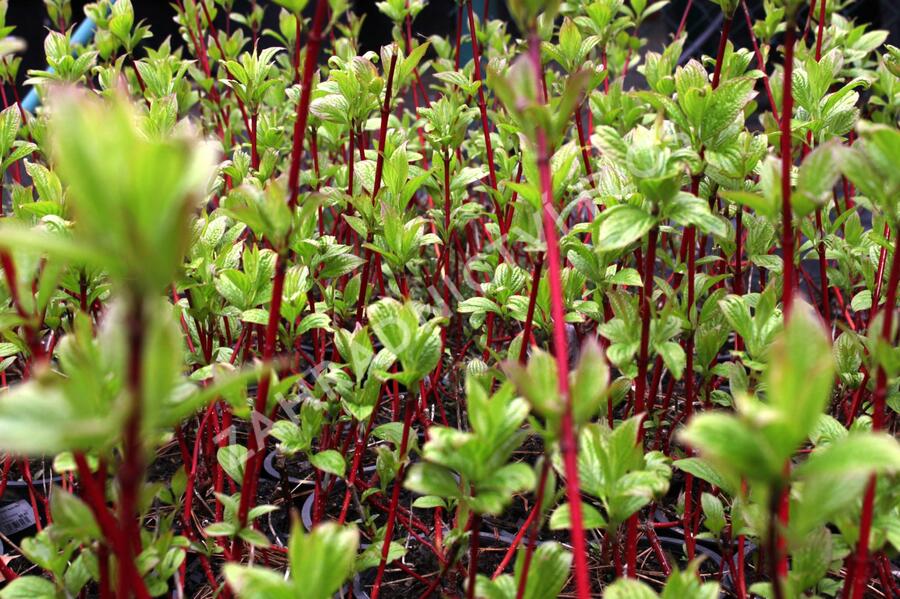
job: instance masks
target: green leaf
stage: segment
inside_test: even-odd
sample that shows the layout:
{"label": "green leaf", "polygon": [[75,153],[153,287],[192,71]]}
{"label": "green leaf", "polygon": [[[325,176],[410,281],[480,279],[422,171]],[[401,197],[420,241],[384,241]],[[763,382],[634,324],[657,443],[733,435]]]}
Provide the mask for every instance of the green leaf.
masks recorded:
{"label": "green leaf", "polygon": [[399,81],[403,81],[413,72],[424,56],[430,46],[430,41],[422,42],[410,51],[409,56],[405,57],[399,67],[398,73],[399,75]]}
{"label": "green leaf", "polygon": [[724,506],[719,498],[709,493],[704,492],[701,496],[701,504],[705,518],[705,527],[718,537],[727,524],[725,519]]}
{"label": "green leaf", "polygon": [[335,342],[342,357],[349,363],[352,370],[357,381],[362,381],[368,368],[374,356],[374,350],[368,332],[366,328],[361,328],[351,335],[348,331],[341,329],[335,333]]}
{"label": "green leaf", "polygon": [[225,563],[224,571],[225,578],[229,585],[237,594],[240,599],[291,599],[295,596],[292,587],[284,578],[282,574],[265,568],[244,566],[233,563]]}
{"label": "green leaf", "polygon": [[[358,573],[373,568],[380,564],[384,546],[384,542],[380,541],[371,545],[356,558],[355,569]],[[398,542],[391,542],[388,547],[388,553],[386,563],[390,564],[394,561],[403,557],[406,553],[406,548]]]}
{"label": "green leaf", "polygon": [[531,466],[522,462],[516,462],[511,464],[507,464],[496,470],[491,477],[489,485],[490,489],[500,489],[504,491],[506,495],[510,495],[532,490],[536,483],[536,477]]}
{"label": "green leaf", "polygon": [[605,211],[606,218],[601,223],[596,244],[598,248],[604,251],[610,251],[624,248],[645,235],[656,225],[656,219],[650,214],[636,207],[628,205],[617,205]]}
{"label": "green leaf", "polygon": [[547,352],[537,348],[528,360],[527,367],[524,368],[517,363],[508,362],[505,366],[508,375],[515,385],[519,393],[524,396],[536,412],[544,416],[559,414],[563,407],[558,390],[558,382],[556,365],[553,356]]}
{"label": "green leaf", "polygon": [[461,313],[485,313],[487,312],[500,313],[499,307],[491,300],[485,297],[475,296],[467,299],[459,303],[456,310]]}
{"label": "green leaf", "polygon": [[871,309],[873,301],[872,291],[865,289],[854,295],[851,301],[851,309],[855,312]]}
{"label": "green leaf", "polygon": [[[567,502],[560,505],[553,513],[550,518],[549,524],[550,530],[568,530],[571,526],[571,504]],[[583,526],[587,529],[594,529],[605,528],[607,524],[606,520],[599,511],[588,503],[582,502],[581,506],[582,508]]]}
{"label": "green leaf", "polygon": [[858,513],[858,505],[870,478],[863,470],[858,474],[849,473],[841,476],[817,476],[800,479],[803,484],[795,486],[800,490],[799,497],[792,503],[790,522],[790,536],[799,537],[829,523],[839,521],[848,514]]}
{"label": "green leaf", "polygon": [[407,309],[397,301],[391,298],[386,298],[368,307],[368,317],[373,330],[386,349],[399,356],[407,350],[413,338],[415,329],[418,325],[418,319],[411,308]]}
{"label": "green leaf", "polygon": [[[525,586],[524,599],[545,599],[559,596],[569,576],[573,555],[557,542],[548,542],[540,544],[534,552]],[[522,576],[524,552],[520,552],[515,565],[515,578],[518,582]]]}
{"label": "green leaf", "polygon": [[853,433],[845,437],[834,441],[826,447],[811,454],[808,460],[796,469],[796,476],[803,478],[820,477],[825,476],[838,478],[850,475],[893,473],[900,471],[900,443],[890,435],[882,433]]}
{"label": "green leaf", "polygon": [[571,379],[570,390],[573,414],[576,423],[582,423],[590,421],[598,412],[605,412],[607,382],[609,378],[609,370],[603,353],[597,342],[592,339],[584,344],[576,370],[570,375]]}
{"label": "green leaf", "polygon": [[476,585],[475,596],[481,599],[514,599],[517,591],[517,586],[513,577],[507,574],[503,574],[493,579],[479,573],[476,580]]}
{"label": "green leaf", "polygon": [[29,228],[12,222],[0,223],[0,247],[6,249],[44,253],[60,260],[77,264],[88,264],[96,266],[102,266],[106,263],[105,256],[94,248],[78,242],[71,237],[56,233],[51,233],[39,228]]}
{"label": "green leaf", "polygon": [[325,266],[317,275],[322,279],[328,279],[340,277],[351,272],[363,264],[366,261],[361,257],[346,253],[334,256],[327,260]]}
{"label": "green leaf", "polygon": [[817,447],[823,447],[847,436],[848,432],[839,421],[827,414],[822,414],[818,420],[817,424],[811,432],[809,438],[812,443]]}
{"label": "green leaf", "polygon": [[[722,82],[718,88],[712,92],[712,96],[707,109],[704,113],[701,128],[701,140],[709,147],[716,149],[718,138],[738,120],[747,104],[756,96],[754,89],[755,81],[748,77],[739,77]],[[743,125],[742,118],[740,125]]]}
{"label": "green leaf", "polygon": [[121,425],[121,414],[117,411],[101,413],[89,413],[85,410],[79,413],[78,406],[71,404],[56,381],[33,380],[17,385],[5,393],[0,404],[0,437],[4,449],[23,455],[47,455],[75,449],[85,450],[104,445],[111,441]]}
{"label": "green leaf", "polygon": [[723,490],[731,496],[737,496],[739,489],[739,480],[728,476],[724,471],[720,470],[707,461],[702,458],[694,457],[681,459],[673,462],[674,466],[699,478]]}
{"label": "green leaf", "polygon": [[[796,193],[804,198],[813,208],[820,207],[831,199],[832,189],[840,176],[840,171],[838,164],[840,144],[837,139],[818,146],[811,152],[804,159],[798,171]],[[801,211],[800,216],[805,216]]]}
{"label": "green leaf", "polygon": [[447,505],[445,501],[440,497],[429,495],[419,497],[413,501],[412,506],[413,508],[427,509],[439,507],[445,508]]}
{"label": "green leaf", "polygon": [[612,161],[621,165],[625,163],[628,152],[628,146],[617,131],[613,128],[605,125],[602,125],[596,128],[595,134],[599,145],[604,155],[609,156]]}
{"label": "green leaf", "polygon": [[374,428],[372,434],[375,438],[387,441],[399,448],[402,442],[402,438],[403,424],[400,422],[390,422]]}
{"label": "green leaf", "polygon": [[796,578],[798,583],[796,588],[806,589],[815,586],[827,573],[833,558],[832,552],[833,544],[831,532],[826,527],[821,527],[814,530],[804,537],[791,551],[791,577]]}
{"label": "green leaf", "polygon": [[255,308],[246,310],[241,313],[241,321],[252,324],[267,325],[269,316],[268,310]]}
{"label": "green leaf", "polygon": [[32,183],[38,193],[38,197],[42,200],[58,204],[62,203],[63,197],[63,192],[61,182],[56,174],[40,164],[26,161],[25,166],[26,171],[32,179]]}
{"label": "green leaf", "polygon": [[250,527],[245,527],[238,532],[238,537],[254,547],[264,548],[270,546],[270,543],[267,537],[260,531]]}
{"label": "green leaf", "polygon": [[82,244],[102,256],[102,262],[114,280],[138,293],[157,293],[174,279],[190,239],[188,217],[196,202],[205,196],[206,186],[212,174],[214,154],[211,148],[186,135],[169,139],[146,136],[139,128],[135,109],[124,99],[117,97],[112,101],[101,101],[95,97],[62,90],[54,96],[49,138],[59,176],[68,186],[70,200],[77,219],[75,234]]}
{"label": "green leaf", "polygon": [[330,599],[353,572],[359,540],[359,534],[355,528],[342,527],[334,523],[325,523],[317,527],[309,534],[304,533],[299,523],[295,522],[290,536],[288,553],[290,565],[293,572],[293,588],[294,596],[310,597],[308,599]]}
{"label": "green leaf", "polygon": [[121,41],[126,44],[130,42],[131,30],[134,23],[134,15],[130,0],[120,0],[113,5],[111,16],[108,23],[109,31]]}
{"label": "green leaf", "polygon": [[643,283],[637,270],[633,268],[624,268],[617,271],[609,280],[610,284],[641,287]]}
{"label": "green leaf", "polygon": [[21,123],[21,119],[18,107],[11,106],[0,112],[0,154],[5,155],[12,147],[16,139]]}
{"label": "green leaf", "polygon": [[235,535],[237,531],[237,526],[229,522],[215,522],[204,528],[204,532],[209,536],[216,537],[230,537]]}
{"label": "green leaf", "polygon": [[89,506],[79,498],[59,488],[54,488],[51,497],[50,505],[54,528],[66,536],[87,542],[100,538],[100,531],[92,512]]}
{"label": "green leaf", "polygon": [[247,448],[241,445],[235,444],[219,448],[217,452],[217,459],[220,465],[229,477],[236,482],[240,484],[244,478],[244,472],[248,456]]}
{"label": "green leaf", "polygon": [[342,477],[346,469],[346,463],[344,457],[336,450],[326,450],[313,455],[309,459],[311,464],[316,468],[324,472],[337,476]]}
{"label": "green leaf", "polygon": [[667,341],[662,343],[654,344],[654,347],[663,360],[666,366],[671,372],[672,376],[677,380],[681,379],[686,363],[686,357],[685,352],[679,343],[672,341]]}
{"label": "green leaf", "polygon": [[779,456],[773,455],[763,443],[761,438],[745,424],[732,415],[714,412],[705,412],[694,417],[680,435],[681,439],[690,446],[700,451],[701,455],[721,470],[733,472],[738,476],[747,476],[757,480],[770,480],[779,478],[784,460]]}
{"label": "green leaf", "polygon": [[582,41],[582,37],[576,24],[571,18],[566,17],[560,27],[558,32],[559,48],[567,64],[563,64],[564,67],[575,66],[576,62],[580,59],[580,50]]}
{"label": "green leaf", "polygon": [[701,583],[701,578],[699,574],[700,559],[694,559],[685,570],[675,569],[669,577],[661,595],[662,599],[681,599],[690,597],[692,599],[716,599],[720,596],[719,585],[713,582]]}
{"label": "green leaf", "polygon": [[[80,593],[92,578],[91,571],[93,568],[93,563],[92,556],[82,553],[71,562],[63,577],[65,589],[69,596],[74,596]],[[183,551],[176,549],[177,553],[182,556],[186,555]]]}
{"label": "green leaf", "polygon": [[603,594],[603,599],[658,599],[659,596],[647,584],[634,580],[620,578],[606,588]]}
{"label": "green leaf", "polygon": [[274,0],[276,3],[284,8],[288,11],[295,15],[299,15],[302,13],[308,2],[308,0]]}
{"label": "green leaf", "polygon": [[719,192],[721,196],[730,201],[750,208],[759,214],[773,219],[778,213],[778,207],[768,199],[762,195],[745,191],[733,190],[723,190]]}
{"label": "green leaf", "polygon": [[460,495],[459,484],[451,471],[441,466],[425,462],[414,464],[409,470],[404,483],[406,488],[422,495],[431,495],[446,498],[454,498]]}
{"label": "green leaf", "polygon": [[400,379],[408,389],[412,387],[436,366],[440,358],[441,345],[440,334],[434,321],[430,321],[424,326],[420,325],[419,315],[411,302],[402,304],[391,298],[386,298],[368,307],[369,320],[373,330],[385,348],[398,357],[403,367],[403,372],[390,377]]}
{"label": "green leaf", "polygon": [[735,331],[745,339],[752,340],[754,335],[754,327],[749,307],[742,296],[730,295],[717,302],[723,314]]}
{"label": "green leaf", "polygon": [[48,580],[35,576],[22,576],[10,582],[0,591],[0,599],[56,599],[61,596],[57,591],[56,587]]}
{"label": "green leaf", "polygon": [[667,204],[666,215],[676,222],[684,226],[695,225],[702,233],[711,234],[718,237],[726,236],[727,229],[723,220],[712,213],[707,202],[689,193],[680,192]]}
{"label": "green leaf", "polygon": [[767,436],[772,444],[779,449],[783,458],[787,459],[800,443],[807,438],[830,399],[835,367],[829,334],[807,303],[796,301],[791,318],[785,330],[778,336],[770,349],[769,367],[765,377],[769,404],[781,414],[777,426],[768,427]]}
{"label": "green leaf", "polygon": [[328,329],[330,324],[330,318],[327,314],[319,313],[312,313],[303,318],[297,328],[296,333],[297,335],[301,335],[313,329]]}

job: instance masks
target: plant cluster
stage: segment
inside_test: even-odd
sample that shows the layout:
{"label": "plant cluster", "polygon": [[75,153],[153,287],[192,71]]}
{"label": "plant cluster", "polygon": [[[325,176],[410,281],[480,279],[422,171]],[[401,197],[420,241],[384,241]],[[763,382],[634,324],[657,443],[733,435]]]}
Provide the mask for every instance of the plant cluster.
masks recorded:
{"label": "plant cluster", "polygon": [[[482,18],[468,0],[455,2],[456,38],[414,36],[423,0],[383,0],[377,8],[393,22],[393,42],[374,52],[360,48],[361,17],[346,0],[255,0],[248,12],[234,12],[234,0],[176,0],[171,7],[181,35],[153,47],[129,0],[97,0],[84,9],[98,29],[89,44],[74,42],[70,1],[44,0],[53,28],[45,39],[47,69],[27,73],[43,104],[33,115],[2,87],[0,243],[0,496],[19,482],[34,519],[32,534],[4,540],[0,599],[86,597],[432,597],[531,598],[896,597],[900,528],[900,447],[895,436],[900,405],[900,50],[884,43],[888,34],[841,16],[848,0],[766,0],[755,23],[745,0],[717,0],[724,23],[716,57],[685,57],[684,23],[661,48],[649,48],[639,29],[667,0],[508,0],[514,24]],[[0,0],[0,79],[15,90],[21,47]],[[753,48],[738,48],[729,39],[733,19],[746,19]],[[265,15],[278,14],[277,29],[264,29]]]}

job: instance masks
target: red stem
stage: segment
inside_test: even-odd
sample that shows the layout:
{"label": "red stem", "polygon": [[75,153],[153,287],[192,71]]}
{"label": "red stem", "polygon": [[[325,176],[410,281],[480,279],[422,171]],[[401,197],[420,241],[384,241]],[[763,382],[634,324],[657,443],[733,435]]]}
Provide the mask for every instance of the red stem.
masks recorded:
{"label": "red stem", "polygon": [[[648,250],[644,260],[642,271],[643,279],[643,284],[640,295],[641,336],[638,360],[638,374],[635,382],[634,401],[635,415],[644,413],[645,408],[646,380],[648,364],[650,324],[650,305],[652,293],[654,268],[656,259],[656,250],[658,235],[658,228],[654,227],[648,235]],[[642,426],[638,434],[638,442],[642,441],[643,437]]]}
{"label": "red stem", "polygon": [[693,0],[688,0],[686,5],[678,27],[674,37],[676,40],[680,38],[684,30],[686,24],[687,18],[692,7]]}
{"label": "red stem", "polygon": [[[792,220],[791,193],[792,146],[791,129],[791,119],[793,111],[792,78],[795,35],[796,27],[793,14],[787,19],[784,43],[784,77],[781,122],[781,158],[782,222],[783,282],[782,298],[784,322],[786,326],[789,321],[792,310],[796,284],[796,277],[794,271],[794,236]],[[770,534],[775,535],[771,542],[776,551],[769,557],[773,561],[777,561],[777,567],[773,568],[775,576],[772,581],[776,594],[776,599],[780,599],[781,591],[781,579],[788,575],[788,558],[785,550],[786,542],[773,521]],[[782,528],[786,529],[789,518],[789,489],[784,489],[779,492],[777,516]],[[791,464],[787,463],[784,469],[789,470]]]}
{"label": "red stem", "polygon": [[254,170],[258,170],[260,165],[260,158],[258,150],[257,139],[258,113],[256,111],[251,115],[250,129],[249,133],[251,145],[251,152],[252,166]]}
{"label": "red stem", "polygon": [[481,528],[481,516],[477,513],[473,513],[470,522],[470,553],[468,569],[467,599],[474,599],[476,582],[478,554]]}
{"label": "red stem", "polygon": [[[536,502],[526,519],[521,526],[516,536],[492,575],[492,579],[495,579],[502,574],[510,562],[525,535],[530,532],[533,523],[539,514],[543,498],[544,490],[546,484],[547,468],[546,461],[541,472],[541,476],[537,490]],[[526,564],[530,559],[529,554],[533,552],[532,543],[529,543],[526,553]]]}
{"label": "red stem", "polygon": [[[540,518],[534,517],[531,524],[519,581],[517,589],[516,599],[523,599],[526,588],[527,580],[531,562],[536,545],[536,539],[538,531],[540,528]],[[550,463],[549,460],[545,460],[541,472],[539,484],[537,489],[536,502],[532,515],[539,513],[543,503]],[[499,574],[495,573],[495,577]]]}
{"label": "red stem", "polygon": [[665,553],[662,549],[657,535],[653,527],[649,525],[645,525],[645,533],[650,543],[652,549],[663,570],[664,575],[668,577],[671,573],[672,570]]}
{"label": "red stem", "polygon": [[144,449],[141,439],[141,426],[143,407],[143,374],[142,370],[145,320],[143,299],[135,297],[132,301],[128,324],[128,357],[126,377],[130,402],[124,428],[123,447],[124,460],[119,473],[120,496],[119,501],[119,527],[123,537],[118,557],[119,570],[117,597],[128,597],[142,581],[134,564],[134,560],[141,548],[137,509],[138,497],[145,466],[143,453]]}
{"label": "red stem", "polygon": [[[124,536],[124,530],[120,528],[106,506],[106,500],[102,489],[94,479],[84,454],[77,451],[74,456],[81,483],[90,508],[107,542],[119,557],[120,572],[126,570],[125,579],[132,582],[135,586],[130,589],[138,599],[150,599],[143,579],[138,572],[133,559],[120,559],[129,553],[128,548],[129,544]],[[116,595],[127,598],[130,594]]]}
{"label": "red stem", "polygon": [[[373,203],[374,203],[381,185],[388,123],[392,93],[392,89],[397,57],[396,48],[392,54],[384,101],[382,106],[380,127],[379,148],[376,163],[376,170],[372,193]],[[372,250],[366,247],[364,268],[362,272],[359,296],[357,301],[356,322],[362,322],[364,315],[364,308],[370,274],[372,255]],[[351,150],[351,163],[353,159]]]}
{"label": "red stem", "polygon": [[763,74],[763,81],[768,100],[775,120],[779,120],[778,112],[768,76],[765,71],[765,61],[759,47],[753,28],[752,19],[746,4],[746,0],[741,0],[741,4],[747,26],[748,31],[757,61],[758,68]]}
{"label": "red stem", "polygon": [[786,23],[784,62],[784,76],[781,127],[781,161],[782,171],[781,180],[782,202],[782,249],[784,262],[782,300],[785,324],[789,321],[793,304],[796,281],[794,271],[794,237],[792,219],[791,196],[792,143],[791,132],[791,119],[793,108],[792,81],[794,46],[796,26],[792,16]]}
{"label": "red stem", "polygon": [[194,444],[190,468],[188,471],[188,462],[184,464],[187,476],[187,480],[184,497],[184,507],[182,515],[182,521],[186,536],[190,539],[194,539],[195,536],[192,524],[193,508],[193,491],[196,479],[199,454],[202,438],[202,434],[210,415],[215,411],[215,404],[211,404],[203,418],[198,428]]}
{"label": "red stem", "polygon": [[372,194],[373,202],[380,188],[383,170],[385,146],[386,146],[387,128],[391,102],[393,81],[397,59],[398,49],[393,48],[385,91],[385,96],[381,111],[381,116],[378,153],[376,165],[375,177]]}
{"label": "red stem", "polygon": [[308,41],[304,63],[303,77],[300,100],[298,104],[296,118],[293,133],[293,143],[288,181],[289,195],[289,205],[292,207],[296,206],[299,190],[298,186],[301,157],[308,119],[313,75],[316,68],[320,46],[322,41],[322,32],[328,5],[327,0],[318,0]]}
{"label": "red stem", "polygon": [[[262,354],[262,359],[266,369],[260,380],[251,421],[251,425],[247,440],[248,457],[241,488],[241,497],[237,516],[241,528],[246,526],[248,513],[255,500],[257,479],[264,454],[265,438],[259,439],[253,418],[264,415],[271,382],[271,372],[269,364],[274,356],[286,270],[286,259],[279,254],[276,258],[276,266],[269,312]],[[239,560],[242,543],[236,536],[232,548],[232,556]],[[264,447],[258,446],[261,441]]]}
{"label": "red stem", "polygon": [[[634,413],[643,415],[645,410],[646,381],[648,362],[650,323],[651,318],[650,309],[658,232],[658,228],[654,227],[650,232],[648,237],[648,249],[643,268],[643,283],[640,300],[641,335],[638,360],[638,374],[635,382],[634,401]],[[638,514],[634,513],[627,521],[626,532],[626,576],[636,578],[638,526]],[[638,431],[638,443],[643,444],[643,416]]]}
{"label": "red stem", "polygon": [[826,16],[826,0],[821,0],[819,6],[819,13],[817,33],[815,56],[817,63],[821,57],[823,38],[823,33],[824,23]]}
{"label": "red stem", "polygon": [[718,48],[712,83],[712,88],[716,89],[719,84],[723,59],[727,44],[728,38],[732,23],[732,16],[726,16],[723,21],[721,33]]}
{"label": "red stem", "polygon": [[575,116],[576,128],[584,166],[587,178],[592,187],[597,187],[592,174],[592,169],[590,159],[590,154],[591,148],[589,144],[589,140],[585,134],[584,127],[581,117],[581,106],[575,108]]}
{"label": "red stem", "polygon": [[[852,584],[851,599],[862,599],[869,573],[869,539],[873,517],[876,479],[873,474],[870,479],[864,496],[859,537],[855,559],[856,560],[854,576],[845,580],[845,587]],[[897,289],[900,284],[900,232],[895,237],[895,244],[890,273],[880,336],[882,343],[890,344],[893,330],[893,320],[897,304]],[[885,430],[886,414],[887,375],[880,363],[877,368],[876,385],[873,395],[873,430]]]}
{"label": "red stem", "polygon": [[[743,283],[743,248],[744,238],[743,215],[744,210],[742,205],[736,205],[737,212],[735,220],[736,225],[735,236],[735,244],[736,248],[735,253],[734,276],[733,289],[734,293],[741,296],[744,294]],[[736,334],[735,339],[735,349],[740,350],[743,348],[743,341],[740,335]]]}
{"label": "red stem", "polygon": [[[543,129],[538,127],[536,131],[537,160],[539,169],[543,209],[543,229],[546,242],[551,305],[551,316],[553,323],[553,343],[557,367],[558,389],[565,405],[561,420],[560,444],[565,470],[567,496],[571,510],[571,533],[575,567],[576,596],[580,599],[588,599],[590,595],[590,586],[588,574],[586,545],[583,524],[577,460],[577,442],[569,386],[568,346],[565,327],[565,316],[561,272],[561,259],[556,228],[556,210],[554,205],[548,143]],[[534,75],[538,81],[542,78],[539,38],[533,30],[530,36],[529,51]]]}
{"label": "red stem", "polygon": [[[490,134],[490,130],[484,93],[484,85],[482,79],[480,65],[480,53],[477,38],[472,1],[468,0],[466,4],[468,15],[469,28],[474,62],[474,74],[475,80],[481,83],[478,88],[478,101],[482,124],[482,128],[489,171],[489,182],[493,190],[497,191],[497,181]],[[502,216],[498,205],[498,217]]]}
{"label": "red stem", "polygon": [[817,245],[816,243],[820,279],[821,283],[821,292],[822,308],[821,315],[826,323],[831,323],[831,311],[827,270],[826,250],[824,242],[824,233],[822,217],[822,209],[818,208],[815,213],[817,234],[820,236]]}
{"label": "red stem", "polygon": [[[875,280],[875,288],[873,294],[873,306],[869,312],[868,319],[869,323],[877,311],[881,294],[887,252],[886,247],[882,245],[879,252],[879,257]],[[884,225],[883,234],[886,240],[890,241],[891,232],[887,221]]]}
{"label": "red stem", "polygon": [[526,318],[524,326],[520,352],[518,359],[519,363],[524,365],[527,352],[531,340],[532,334],[533,319],[536,305],[537,294],[539,289],[541,275],[545,254],[544,252],[540,252],[536,263],[533,268],[532,281]]}
{"label": "red stem", "polygon": [[[692,416],[695,397],[693,365],[694,351],[694,333],[692,329],[686,341],[685,395],[684,414],[684,421],[688,422]],[[687,304],[686,309],[690,315],[694,303],[695,285],[694,285],[696,262],[695,239],[696,231],[694,227],[688,227],[685,232],[685,240],[687,256]],[[693,490],[693,474],[685,473],[685,496],[683,525],[688,560],[693,560],[695,545],[690,524],[692,516]],[[696,193],[699,186],[699,176],[694,176],[692,182],[692,193]],[[692,449],[687,449],[688,456],[692,455]]]}
{"label": "red stem", "polygon": [[386,565],[398,509],[400,491],[405,472],[405,463],[412,420],[417,400],[415,393],[409,390],[409,395],[406,401],[403,428],[400,449],[400,464],[393,485],[392,493],[381,556],[375,581],[372,588],[371,599],[378,599]]}

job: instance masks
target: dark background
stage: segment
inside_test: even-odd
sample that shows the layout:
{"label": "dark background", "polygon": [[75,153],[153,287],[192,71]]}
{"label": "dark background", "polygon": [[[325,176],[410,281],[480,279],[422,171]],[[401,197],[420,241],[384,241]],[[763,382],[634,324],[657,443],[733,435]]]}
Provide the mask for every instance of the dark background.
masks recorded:
{"label": "dark background", "polygon": [[[7,23],[16,27],[15,35],[25,39],[28,45],[19,75],[19,85],[27,77],[27,69],[44,68],[43,40],[50,25],[43,3],[38,0],[10,0]],[[684,59],[702,54],[714,55],[721,23],[721,14],[718,6],[707,0],[695,0],[687,24],[689,36]],[[900,0],[860,0],[849,7],[844,13],[859,23],[872,23],[874,27],[891,31],[889,42],[900,46]],[[173,20],[174,10],[167,0],[132,0],[138,20],[145,19],[151,27],[153,38],[144,42],[155,46],[168,36],[178,38],[177,27]],[[456,31],[456,0],[431,0],[413,24],[414,34],[424,36],[435,34],[449,35]],[[376,50],[382,45],[390,41],[392,23],[376,9],[375,0],[354,0],[354,12],[366,15],[361,36],[364,49]],[[687,0],[673,0],[664,10],[650,18],[642,27],[640,34],[649,39],[649,48],[656,49],[663,45],[677,28]],[[743,13],[738,9],[730,38],[738,46],[749,47],[750,43]],[[266,26],[277,29],[278,6],[267,0],[258,0],[266,9]],[[488,0],[492,18],[507,18],[504,0]],[[86,0],[73,0],[73,21],[78,24],[84,17],[83,8]],[[762,18],[762,0],[747,0],[754,18]],[[251,0],[238,0],[235,4],[236,12],[249,7]],[[477,13],[481,15],[485,0],[474,0]],[[218,20],[224,22],[225,15],[220,13]],[[312,0],[309,4],[308,11],[316,3]]]}

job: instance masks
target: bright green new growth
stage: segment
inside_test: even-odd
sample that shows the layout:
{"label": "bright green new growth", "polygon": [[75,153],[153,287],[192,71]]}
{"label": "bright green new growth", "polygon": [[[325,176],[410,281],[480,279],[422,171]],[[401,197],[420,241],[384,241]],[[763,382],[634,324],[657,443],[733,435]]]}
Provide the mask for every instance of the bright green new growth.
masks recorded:
{"label": "bright green new growth", "polygon": [[[586,494],[599,500],[603,512],[585,504],[585,526],[589,528],[609,528],[613,530],[630,516],[655,499],[662,497],[668,489],[671,472],[668,459],[660,452],[653,451],[645,453],[638,443],[638,429],[643,416],[635,416],[621,423],[611,430],[605,423],[595,423],[585,426],[580,436],[578,468],[582,488]],[[550,517],[550,527],[554,529],[566,529],[570,525],[568,503],[562,503]]]}
{"label": "bright green new growth", "polygon": [[720,596],[720,589],[717,583],[710,582],[704,583],[699,580],[699,561],[692,561],[685,571],[674,571],[667,581],[661,593],[657,593],[645,583],[634,580],[622,579],[614,582],[604,591],[603,599],[680,599],[684,598],[699,599],[714,599]]}
{"label": "bright green new growth", "polygon": [[141,119],[127,101],[121,98],[102,100],[69,90],[60,90],[53,100],[51,124],[53,156],[62,180],[67,184],[76,222],[74,232],[80,247],[93,252],[96,259],[122,287],[135,294],[157,293],[171,283],[178,271],[189,241],[189,218],[205,198],[214,163],[214,152],[186,129],[162,140],[151,138],[142,129]]}
{"label": "bright green new growth", "polygon": [[413,391],[416,385],[436,366],[439,359],[441,346],[438,319],[433,319],[422,325],[417,309],[412,302],[401,303],[396,300],[386,298],[370,306],[368,310],[369,320],[374,333],[383,345],[400,363],[401,369],[397,374],[382,373],[382,378],[399,380],[408,389]]}
{"label": "bright green new growth", "polygon": [[[71,0],[44,0],[52,28],[43,44],[50,70],[27,73],[44,104],[29,116],[11,97],[0,115],[0,166],[5,176],[0,245],[0,444],[6,452],[0,487],[21,477],[43,530],[19,543],[23,559],[0,563],[0,599],[190,595],[327,599],[364,590],[385,599],[399,592],[490,598],[714,599],[722,592],[779,599],[891,594],[891,559],[900,548],[900,446],[895,439],[900,351],[896,346],[900,202],[900,49],[883,45],[889,33],[857,22],[832,1],[766,0],[752,29],[759,49],[738,48],[729,37],[731,21],[745,16],[737,0],[712,0],[724,19],[717,57],[683,56],[698,41],[680,31],[658,49],[640,31],[667,0],[510,0],[519,31],[465,1],[453,3],[460,36],[420,38],[413,21],[428,16],[424,0],[385,0],[376,6],[392,23],[392,40],[377,52],[366,50],[362,16],[345,0],[256,0],[244,12],[234,0],[179,0],[172,5],[180,35],[153,48],[130,0],[97,0],[84,9],[98,27],[93,41],[76,44]],[[0,0],[0,83],[13,90],[22,58]],[[50,456],[66,490],[26,481]],[[723,558],[716,565],[694,559],[712,551]]]}
{"label": "bright green new growth", "polygon": [[[154,297],[176,277],[188,245],[190,216],[203,198],[215,155],[186,129],[167,139],[150,139],[142,129],[142,120],[124,98],[104,100],[61,89],[53,99],[53,116],[50,123],[57,171],[67,189],[66,199],[58,198],[60,213],[72,212],[71,234],[27,231],[9,226],[1,235],[10,245],[27,238],[29,250],[105,269],[117,284],[115,292],[128,301],[149,296],[145,301],[145,343],[141,351],[143,424],[148,434],[176,424],[215,397],[222,388],[197,389],[183,377],[180,340],[171,309]],[[125,305],[117,305],[95,337],[88,319],[79,315],[74,331],[60,341],[59,374],[53,371],[17,387],[0,402],[0,425],[6,449],[33,455],[53,454],[66,450],[110,450],[120,436],[128,404],[125,394],[128,316]],[[224,384],[228,387],[246,383],[247,375]]]}
{"label": "bright green new growth", "polygon": [[738,415],[711,413],[697,415],[682,433],[682,438],[718,468],[738,477],[771,484],[781,479],[784,463],[810,433],[829,400],[833,381],[834,365],[827,334],[808,306],[798,310],[785,331],[775,341],[769,353],[769,364],[765,386],[765,401],[747,394],[736,397]]}
{"label": "bright green new growth", "polygon": [[287,579],[281,574],[265,568],[227,564],[225,570],[226,579],[241,599],[287,599],[301,597],[312,599],[329,599],[339,590],[344,582],[353,571],[360,537],[355,529],[340,527],[333,523],[323,524],[309,533],[305,533],[299,523],[295,522],[292,528],[288,552],[288,558],[292,576]]}
{"label": "bright green new growth", "polygon": [[516,494],[531,490],[535,484],[536,479],[532,466],[519,462],[508,463],[514,451],[518,449],[524,439],[523,425],[528,415],[527,403],[522,399],[515,397],[511,383],[504,385],[493,395],[489,395],[483,383],[470,374],[466,384],[470,433],[447,427],[431,427],[428,432],[430,437],[423,449],[424,462],[412,465],[405,483],[406,487],[420,494],[459,501],[476,513],[500,515]]}
{"label": "bright green new growth", "polygon": [[[522,597],[526,599],[540,599],[559,596],[566,583],[571,565],[572,559],[571,553],[555,542],[542,543],[535,551]],[[476,591],[478,597],[484,599],[514,599],[522,576],[522,553],[520,552],[513,575],[504,574],[493,580],[483,576],[478,576]]]}

